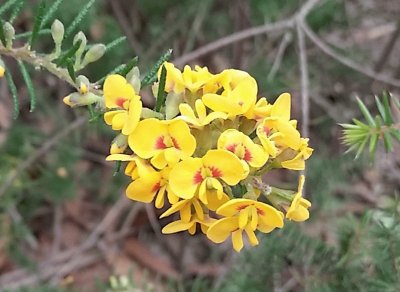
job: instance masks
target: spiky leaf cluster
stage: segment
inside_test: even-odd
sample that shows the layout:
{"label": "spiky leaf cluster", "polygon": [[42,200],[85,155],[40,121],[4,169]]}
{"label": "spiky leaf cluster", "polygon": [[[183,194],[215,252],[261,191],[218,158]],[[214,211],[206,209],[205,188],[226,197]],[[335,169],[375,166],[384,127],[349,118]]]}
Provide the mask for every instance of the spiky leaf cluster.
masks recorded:
{"label": "spiky leaf cluster", "polygon": [[340,124],[343,128],[343,134],[342,138],[345,145],[349,147],[347,152],[355,151],[356,155],[355,158],[357,159],[368,145],[368,152],[373,159],[379,141],[383,141],[384,148],[387,153],[393,151],[393,145],[396,140],[400,144],[400,121],[397,120],[400,112],[400,102],[398,98],[385,91],[381,96],[375,96],[375,103],[379,113],[374,117],[363,101],[357,97],[357,103],[365,121],[361,121],[355,118],[353,119],[353,123],[344,124]]}

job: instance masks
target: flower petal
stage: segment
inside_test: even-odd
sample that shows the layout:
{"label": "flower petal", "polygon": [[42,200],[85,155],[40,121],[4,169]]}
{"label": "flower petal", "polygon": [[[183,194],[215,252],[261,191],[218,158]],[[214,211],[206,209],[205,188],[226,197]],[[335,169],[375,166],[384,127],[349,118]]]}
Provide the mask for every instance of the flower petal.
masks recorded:
{"label": "flower petal", "polygon": [[179,220],[170,223],[163,228],[162,231],[163,234],[168,234],[175,233],[187,230],[193,226],[193,224],[197,224],[194,222],[185,222],[181,220]]}
{"label": "flower petal", "polygon": [[140,96],[134,96],[131,100],[129,104],[127,119],[122,129],[122,134],[126,135],[130,135],[136,127],[137,126],[140,119],[142,108],[142,103],[139,97]]}
{"label": "flower petal", "polygon": [[284,120],[288,121],[290,120],[291,102],[291,97],[289,93],[282,93],[277,99],[272,106],[271,111],[271,116],[274,117],[278,117],[283,119]]}
{"label": "flower petal", "polygon": [[139,178],[129,184],[126,190],[126,194],[128,198],[137,201],[146,203],[150,203],[154,198],[158,190],[157,185],[160,181],[161,178],[159,173],[156,172],[152,175],[148,175],[144,177]]}
{"label": "flower petal", "polygon": [[103,88],[104,90],[105,104],[107,108],[116,108],[118,107],[123,108],[125,101],[129,101],[135,94],[134,90],[131,84],[129,84],[125,78],[120,75],[115,74],[107,76]]}
{"label": "flower petal", "polygon": [[232,233],[232,241],[233,247],[236,252],[240,252],[244,245],[243,243],[242,230],[237,230]]}
{"label": "flower petal", "polygon": [[198,172],[201,171],[202,166],[202,162],[201,158],[189,158],[175,165],[171,171],[170,176],[169,184],[173,192],[179,197],[185,199],[189,199],[195,195],[198,185],[199,184],[195,181],[195,177]]}
{"label": "flower petal", "polygon": [[230,217],[226,218],[223,218],[214,222],[209,228],[207,232],[207,237],[212,241],[216,243],[220,243],[226,240],[232,232],[238,228],[238,218],[236,217]]}

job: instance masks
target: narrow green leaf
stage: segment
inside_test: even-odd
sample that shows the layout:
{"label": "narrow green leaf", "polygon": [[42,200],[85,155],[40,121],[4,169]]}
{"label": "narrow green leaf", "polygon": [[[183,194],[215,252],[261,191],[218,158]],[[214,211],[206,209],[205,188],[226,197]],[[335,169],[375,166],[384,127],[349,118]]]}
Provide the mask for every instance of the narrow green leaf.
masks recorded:
{"label": "narrow green leaf", "polygon": [[358,149],[356,154],[355,159],[358,159],[361,154],[363,151],[368,141],[368,137],[367,135],[360,145]]}
{"label": "narrow green leaf", "polygon": [[14,109],[13,114],[13,118],[16,119],[19,115],[19,104],[17,92],[17,89],[12,77],[11,72],[10,74],[9,70],[6,70],[5,73],[6,78],[9,88],[10,92],[12,96]]}
{"label": "narrow green leaf", "polygon": [[375,101],[380,114],[385,124],[386,124],[387,119],[385,110],[383,105],[378,96],[375,96]]}
{"label": "narrow green leaf", "polygon": [[111,50],[126,40],[126,37],[124,36],[118,38],[106,45],[106,49],[105,53],[109,52]]}
{"label": "narrow green leaf", "polygon": [[160,112],[161,108],[164,104],[165,103],[166,95],[167,95],[165,91],[166,76],[167,72],[165,66],[163,65],[161,69],[160,79],[159,84],[155,109],[156,112]]}
{"label": "narrow green leaf", "polygon": [[67,68],[69,75],[74,82],[76,81],[76,76],[74,68],[74,66],[73,62],[69,59],[67,59],[67,64],[66,62]]}
{"label": "narrow green leaf", "polygon": [[46,26],[52,19],[54,15],[58,9],[60,5],[63,1],[64,0],[56,0],[50,7],[47,11],[43,19],[42,23],[42,27]]}
{"label": "narrow green leaf", "polygon": [[21,11],[26,2],[26,0],[18,0],[18,1],[15,5],[11,13],[11,14],[9,22],[12,23],[14,21]]}
{"label": "narrow green leaf", "polygon": [[33,84],[28,71],[26,67],[23,62],[19,60],[18,63],[19,67],[26,85],[30,98],[30,112],[32,112],[35,110],[36,104],[36,94],[34,89]]}
{"label": "narrow green leaf", "polygon": [[397,110],[399,110],[400,112],[400,99],[397,98],[392,95],[390,95],[392,103],[396,106]]}
{"label": "narrow green leaf", "polygon": [[354,118],[353,121],[355,124],[364,129],[368,129],[369,131],[370,127],[368,125],[360,121],[359,120]]}
{"label": "narrow green leaf", "polygon": [[384,144],[386,152],[391,152],[393,150],[393,146],[392,139],[389,133],[389,131],[385,131],[384,130],[383,135]]}
{"label": "narrow green leaf", "polygon": [[399,144],[400,142],[400,130],[398,129],[391,129],[390,133],[398,142]]}
{"label": "narrow green leaf", "polygon": [[122,163],[121,161],[116,161],[115,166],[115,170],[113,174],[113,176],[116,176],[120,171]]}
{"label": "narrow green leaf", "polygon": [[0,18],[0,40],[3,46],[6,46],[6,41],[4,31],[4,26],[3,28],[4,23]]}
{"label": "narrow green leaf", "polygon": [[155,64],[152,68],[146,75],[143,79],[141,83],[142,83],[142,87],[144,87],[153,84],[157,79],[157,73],[159,69],[164,62],[169,60],[172,54],[172,50],[170,49],[162,55]]}
{"label": "narrow green leaf", "polygon": [[108,75],[114,74],[118,74],[124,76],[131,71],[132,68],[137,65],[138,61],[138,57],[137,56],[133,58],[126,64],[122,64],[112,70],[103,77],[94,83],[101,84],[102,84]]}
{"label": "narrow green leaf", "polygon": [[384,92],[383,97],[383,101],[384,109],[387,120],[386,119],[385,124],[389,126],[389,125],[393,124],[393,119],[391,110],[388,95],[390,95],[386,92]]}
{"label": "narrow green leaf", "polygon": [[60,56],[56,62],[56,65],[60,67],[61,66],[65,65],[68,61],[77,51],[79,49],[82,42],[81,40],[78,40],[70,49],[61,56]]}
{"label": "narrow green leaf", "polygon": [[18,0],[9,0],[7,1],[3,4],[0,6],[0,15],[1,15],[14,5]]}
{"label": "narrow green leaf", "polygon": [[[26,32],[18,34],[15,35],[15,39],[22,39],[27,37],[31,37],[32,33],[31,31],[27,32]],[[42,29],[44,30],[40,30],[38,33],[39,36],[51,34],[51,29]]]}
{"label": "narrow green leaf", "polygon": [[73,33],[80,23],[84,18],[90,10],[91,6],[95,3],[96,0],[89,0],[86,5],[83,7],[82,8],[79,13],[68,27],[65,34],[65,39],[67,39]]}
{"label": "narrow green leaf", "polygon": [[359,129],[359,126],[351,124],[347,124],[339,123],[339,125],[345,129]]}
{"label": "narrow green leaf", "polygon": [[378,133],[375,133],[370,136],[369,151],[371,153],[375,152],[376,150],[377,143],[379,135]]}
{"label": "narrow green leaf", "polygon": [[370,126],[374,126],[375,128],[375,122],[370,112],[362,101],[357,96],[357,102],[360,109],[362,113],[367,121],[367,122]]}
{"label": "narrow green leaf", "polygon": [[132,59],[124,66],[122,70],[117,71],[116,74],[121,74],[119,75],[125,76],[131,71],[133,67],[137,65],[138,61],[138,57],[137,56]]}
{"label": "narrow green leaf", "polygon": [[41,0],[41,1],[37,10],[35,17],[34,25],[32,30],[32,34],[29,43],[31,48],[32,48],[38,36],[42,23],[45,11],[46,5],[46,0]]}

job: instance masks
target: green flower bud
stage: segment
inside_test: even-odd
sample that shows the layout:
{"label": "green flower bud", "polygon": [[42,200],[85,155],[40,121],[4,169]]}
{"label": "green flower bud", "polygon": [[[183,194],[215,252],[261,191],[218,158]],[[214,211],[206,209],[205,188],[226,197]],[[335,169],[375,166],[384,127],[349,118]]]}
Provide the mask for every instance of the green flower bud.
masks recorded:
{"label": "green flower bud", "polygon": [[65,97],[63,100],[64,103],[71,107],[87,106],[88,105],[96,103],[102,99],[98,96],[90,92],[89,92],[85,94],[81,94],[77,92],[75,92]]}
{"label": "green flower bud", "polygon": [[124,152],[128,146],[128,136],[122,135],[124,134],[118,134],[120,135],[116,136],[112,142],[110,149],[110,154],[120,154]]}
{"label": "green flower bud", "polygon": [[64,27],[63,23],[56,19],[53,23],[51,27],[51,34],[55,44],[56,44],[56,47],[61,45],[62,42],[64,37]]}
{"label": "green flower bud", "polygon": [[85,67],[88,64],[94,62],[98,60],[104,55],[106,50],[106,46],[103,44],[96,44],[91,47],[85,55],[81,67]]}
{"label": "green flower bud", "polygon": [[178,94],[173,92],[169,92],[166,98],[165,105],[165,109],[166,119],[168,119],[168,120],[173,118],[179,114],[179,104],[183,103],[183,94],[181,93]]}
{"label": "green flower bud", "polygon": [[89,79],[85,76],[83,75],[79,75],[76,79],[76,85],[78,86],[80,94],[85,94],[89,91],[90,83]]}
{"label": "green flower bud", "polygon": [[138,67],[136,66],[132,68],[132,69],[126,76],[126,78],[128,81],[133,87],[135,91],[135,93],[139,93],[141,86],[140,72]]}
{"label": "green flower bud", "polygon": [[9,22],[5,22],[3,26],[4,34],[6,42],[6,48],[10,49],[12,47],[12,43],[15,36],[15,30],[11,23]]}
{"label": "green flower bud", "polygon": [[76,51],[75,55],[76,59],[75,61],[74,68],[75,70],[79,70],[81,67],[81,57],[86,47],[87,43],[87,39],[84,33],[80,31],[75,36],[73,42],[74,46],[78,41],[81,41],[81,44],[78,50]]}

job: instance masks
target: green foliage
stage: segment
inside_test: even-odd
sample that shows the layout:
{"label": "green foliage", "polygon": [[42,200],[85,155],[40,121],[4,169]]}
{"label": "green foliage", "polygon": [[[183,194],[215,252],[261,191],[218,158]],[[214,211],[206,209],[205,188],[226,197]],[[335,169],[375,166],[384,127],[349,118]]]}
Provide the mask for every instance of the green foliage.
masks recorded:
{"label": "green foliage", "polygon": [[155,64],[149,71],[145,76],[142,81],[142,87],[147,86],[153,83],[157,80],[157,73],[159,69],[164,62],[169,60],[172,54],[172,50],[167,50],[157,61]]}
{"label": "green foliage", "polygon": [[39,5],[35,18],[34,24],[30,40],[29,43],[32,48],[38,36],[39,31],[42,25],[43,20],[45,12],[46,5],[46,1],[44,0],[42,0]]}
{"label": "green foliage", "polygon": [[380,97],[375,97],[376,105],[378,109],[378,114],[373,119],[373,115],[361,99],[357,98],[357,102],[360,110],[367,122],[363,122],[357,119],[353,118],[353,124],[339,124],[344,128],[343,133],[343,141],[349,148],[346,152],[356,151],[356,159],[358,158],[369,143],[369,152],[371,157],[373,158],[376,151],[379,140],[383,140],[385,151],[389,152],[393,151],[393,140],[400,143],[400,121],[395,121],[394,111],[400,112],[400,108],[398,99],[386,92]]}
{"label": "green foliage", "polygon": [[16,119],[19,115],[19,103],[17,89],[12,76],[10,72],[6,70],[5,74],[6,78],[13,101],[14,109],[13,114],[13,118]]}
{"label": "green foliage", "polygon": [[36,95],[31,78],[25,65],[22,61],[19,60],[18,63],[20,70],[26,85],[30,96],[30,112],[32,112],[35,110],[36,104]]}
{"label": "green foliage", "polygon": [[165,66],[162,66],[161,71],[159,85],[157,96],[156,104],[155,107],[155,111],[160,112],[160,111],[162,107],[165,103],[165,101],[167,93],[165,92],[166,74],[166,70]]}

